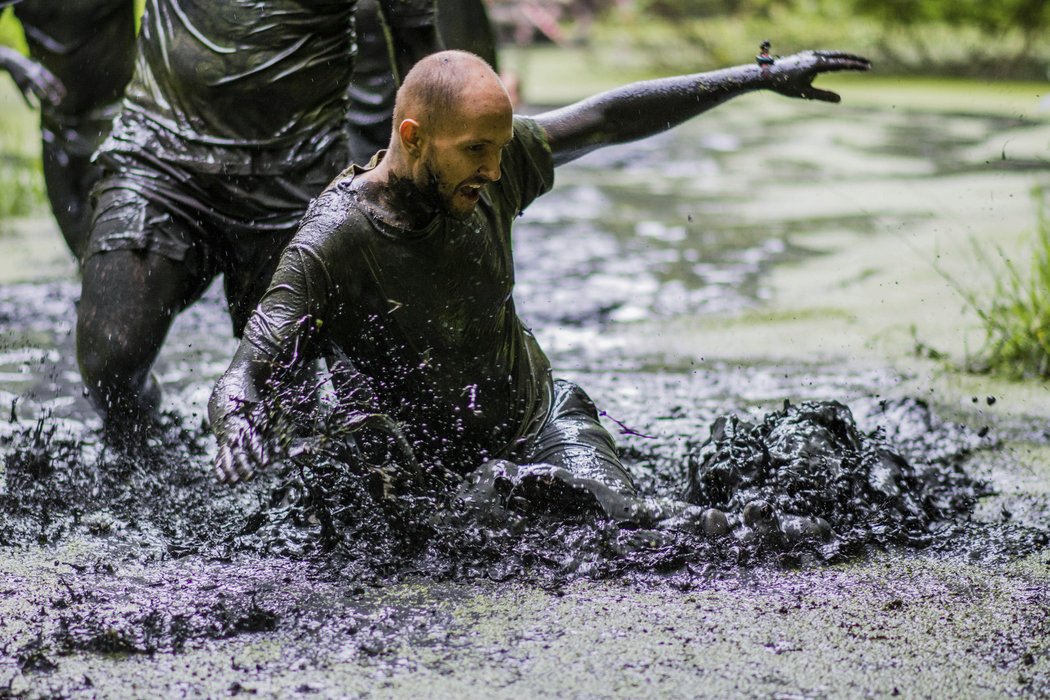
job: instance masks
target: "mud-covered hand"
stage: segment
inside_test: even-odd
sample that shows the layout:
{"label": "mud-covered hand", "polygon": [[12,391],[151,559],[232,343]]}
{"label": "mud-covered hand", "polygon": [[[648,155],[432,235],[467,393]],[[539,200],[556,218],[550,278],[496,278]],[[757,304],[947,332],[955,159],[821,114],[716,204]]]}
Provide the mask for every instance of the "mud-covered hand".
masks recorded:
{"label": "mud-covered hand", "polygon": [[241,480],[249,480],[257,469],[263,466],[269,456],[268,444],[261,432],[251,422],[242,415],[229,415],[219,429],[214,430],[218,443],[218,451],[215,462],[216,476],[220,482],[233,484]]}
{"label": "mud-covered hand", "polygon": [[806,51],[776,59],[774,64],[762,69],[768,76],[770,89],[784,96],[838,103],[841,99],[835,92],[820,89],[813,86],[814,79],[822,73],[842,71],[866,71],[871,69],[871,63],[863,57],[838,51],[820,50]]}
{"label": "mud-covered hand", "polygon": [[65,96],[66,92],[65,88],[61,81],[42,65],[7,47],[0,47],[0,68],[5,68],[21,92],[28,105],[32,106],[31,96],[35,96],[41,103],[57,106]]}

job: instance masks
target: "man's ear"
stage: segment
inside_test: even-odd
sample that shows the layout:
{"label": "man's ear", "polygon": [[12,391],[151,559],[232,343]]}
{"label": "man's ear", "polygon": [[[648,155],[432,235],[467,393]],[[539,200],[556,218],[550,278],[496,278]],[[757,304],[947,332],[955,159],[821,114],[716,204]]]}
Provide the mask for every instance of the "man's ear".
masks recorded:
{"label": "man's ear", "polygon": [[400,124],[398,130],[402,146],[407,153],[414,157],[420,157],[423,138],[422,128],[418,121],[411,119],[405,119]]}

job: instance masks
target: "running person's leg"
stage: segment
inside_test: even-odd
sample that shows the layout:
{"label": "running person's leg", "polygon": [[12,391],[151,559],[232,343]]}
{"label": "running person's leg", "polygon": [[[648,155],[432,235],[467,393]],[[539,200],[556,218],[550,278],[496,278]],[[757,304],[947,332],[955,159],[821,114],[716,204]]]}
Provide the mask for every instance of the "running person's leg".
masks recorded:
{"label": "running person's leg", "polygon": [[88,397],[103,418],[106,431],[116,435],[137,432],[154,420],[161,392],[149,373],[175,316],[202,294],[212,276],[199,257],[178,244],[190,238],[183,225],[136,193],[127,189],[102,189],[87,256],[83,266],[82,293],[78,309],[77,340],[78,361]]}

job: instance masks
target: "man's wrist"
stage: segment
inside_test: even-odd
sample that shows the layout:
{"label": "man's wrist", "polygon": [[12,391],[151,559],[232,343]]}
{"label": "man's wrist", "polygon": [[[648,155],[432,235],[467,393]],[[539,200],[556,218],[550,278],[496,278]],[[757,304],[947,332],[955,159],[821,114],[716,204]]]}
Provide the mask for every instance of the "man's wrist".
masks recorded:
{"label": "man's wrist", "polygon": [[755,65],[741,65],[701,75],[697,89],[698,93],[715,97],[719,96],[732,97],[749,92],[764,89],[769,89],[773,83],[771,71],[767,69],[762,69]]}

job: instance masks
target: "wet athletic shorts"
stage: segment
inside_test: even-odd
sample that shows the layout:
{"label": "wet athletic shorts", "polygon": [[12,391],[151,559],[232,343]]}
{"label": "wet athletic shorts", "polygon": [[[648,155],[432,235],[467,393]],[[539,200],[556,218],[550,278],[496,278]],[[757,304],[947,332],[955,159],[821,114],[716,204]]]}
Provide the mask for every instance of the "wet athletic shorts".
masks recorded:
{"label": "wet athletic shorts", "polygon": [[91,235],[84,258],[111,251],[135,251],[153,253],[182,264],[185,274],[197,282],[196,292],[186,303],[195,302],[217,275],[223,274],[235,335],[240,336],[240,332],[269,283],[284,246],[294,234],[310,200],[324,189],[346,164],[345,144],[340,138],[306,166],[290,167],[280,174],[242,175],[197,172],[180,164],[160,160],[147,152],[102,152],[99,157],[107,172],[94,190],[96,205]]}
{"label": "wet athletic shorts", "polygon": [[554,398],[550,414],[536,438],[516,461],[520,463],[544,463],[567,469],[576,477],[594,479],[622,493],[635,495],[636,486],[619,459],[612,437],[600,423],[594,403],[586,393],[574,383],[560,379],[554,381]]}

